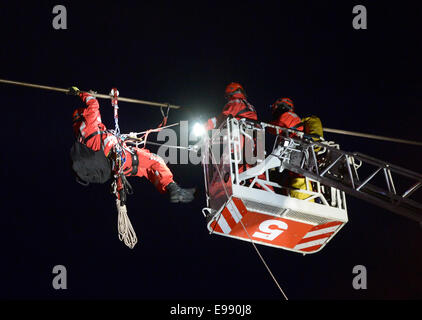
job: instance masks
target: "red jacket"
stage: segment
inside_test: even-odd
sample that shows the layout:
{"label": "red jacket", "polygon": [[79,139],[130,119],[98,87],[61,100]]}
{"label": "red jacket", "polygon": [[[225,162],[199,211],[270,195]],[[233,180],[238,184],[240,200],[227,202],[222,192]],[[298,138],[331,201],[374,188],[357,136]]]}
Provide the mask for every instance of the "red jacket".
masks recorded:
{"label": "red jacket", "polygon": [[[294,129],[301,131],[305,130],[304,129],[303,125],[296,127],[295,126],[302,122],[300,117],[292,111],[287,111],[289,112],[285,112],[278,117],[278,119],[275,119],[269,123],[278,126],[287,128],[291,128],[295,127]],[[270,128],[269,132],[276,134],[276,130],[272,128]],[[295,134],[291,134],[290,137],[296,136]]]}
{"label": "red jacket", "polygon": [[102,123],[98,100],[88,93],[84,92],[79,95],[87,107],[82,107],[75,110],[73,114],[73,130],[75,135],[90,148],[95,151],[98,151],[101,147],[101,138],[103,139],[104,145],[104,152],[106,156],[117,142],[116,137],[109,133],[98,134],[101,132],[105,132],[106,128],[104,124]]}
{"label": "red jacket", "polygon": [[218,128],[227,116],[232,115],[234,118],[239,119],[244,118],[248,119],[257,120],[257,114],[255,109],[245,98],[242,94],[234,94],[230,99],[223,109],[222,113],[217,117],[210,118],[207,122],[206,127],[207,130]]}
{"label": "red jacket", "polygon": [[[76,137],[77,137],[90,148],[95,151],[101,150],[101,138],[103,139],[105,156],[108,156],[110,152],[118,142],[117,138],[112,134],[106,132],[102,134],[97,132],[106,131],[106,126],[102,123],[101,118],[98,101],[88,93],[80,93],[81,99],[85,102],[86,107],[76,109],[73,114],[73,129]],[[161,194],[166,192],[166,186],[173,181],[173,175],[161,157],[152,153],[147,149],[141,149],[133,147],[132,150],[133,154],[129,153],[126,149],[123,150],[122,161],[124,162],[122,167],[123,173],[127,176],[132,176],[145,177],[154,184]],[[118,178],[118,190],[121,190],[122,186],[121,180]],[[120,168],[112,168],[117,171]]]}

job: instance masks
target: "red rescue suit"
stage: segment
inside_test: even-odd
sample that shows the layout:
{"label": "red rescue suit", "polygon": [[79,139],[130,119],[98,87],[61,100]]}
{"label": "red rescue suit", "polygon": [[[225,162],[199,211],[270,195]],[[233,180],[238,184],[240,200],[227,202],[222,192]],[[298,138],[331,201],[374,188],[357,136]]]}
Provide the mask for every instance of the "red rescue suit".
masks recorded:
{"label": "red rescue suit", "polygon": [[207,130],[218,128],[221,124],[224,119],[230,115],[237,119],[245,118],[248,119],[257,120],[257,114],[254,107],[246,100],[245,96],[241,93],[233,94],[229,99],[228,103],[224,107],[222,113],[217,117],[210,118],[207,122],[206,127]]}
{"label": "red rescue suit", "polygon": [[[88,93],[84,92],[79,95],[86,105],[86,107],[76,109],[73,114],[73,128],[75,136],[83,143],[96,152],[101,149],[102,139],[104,144],[104,153],[108,158],[113,152],[114,146],[119,142],[113,134],[106,132],[106,128],[101,119],[98,100]],[[160,193],[165,193],[167,185],[173,182],[173,175],[161,157],[152,153],[147,149],[143,149],[131,147],[133,154],[123,148],[124,154],[122,158],[124,159],[123,172],[126,176],[131,176],[146,177],[157,188]]]}
{"label": "red rescue suit", "polygon": [[[205,125],[207,131],[208,130],[218,128],[225,119],[230,115],[239,120],[243,118],[254,120],[258,120],[257,113],[253,105],[248,102],[243,94],[239,92],[231,95],[228,99],[229,100],[224,107],[222,113],[217,117],[210,118]],[[244,146],[245,146],[244,136],[241,136],[240,146],[242,150],[242,155],[243,163],[239,164],[238,170],[240,174],[254,165],[246,163]],[[256,140],[255,140],[248,146],[255,149]],[[259,177],[264,179],[265,173]],[[250,150],[250,154],[252,154],[254,150]]]}
{"label": "red rescue suit", "polygon": [[[311,195],[297,191],[301,189],[304,190],[313,190],[310,183],[307,188],[305,179],[302,175],[289,171],[288,172],[288,183],[292,190],[290,190],[290,195],[295,198],[303,200],[307,199]],[[288,111],[283,113],[276,119],[269,123],[281,127],[289,128],[293,128],[303,132],[304,128],[301,119],[297,114],[292,111]],[[276,134],[276,130],[270,127],[269,130],[272,134]],[[291,137],[295,137],[297,136],[294,132],[288,135]],[[309,201],[314,202],[314,199]]]}
{"label": "red rescue suit", "polygon": [[[302,122],[300,117],[292,111],[288,111],[283,113],[276,119],[271,121],[270,124],[271,124],[282,127],[288,128],[292,128],[296,129],[300,131],[303,131],[304,129],[303,125],[297,126]],[[270,127],[269,132],[276,134],[276,130]],[[296,136],[294,133],[289,135],[292,137]]]}
{"label": "red rescue suit", "polygon": [[[247,101],[243,93],[239,92],[233,94],[228,98],[229,100],[224,107],[222,113],[217,117],[210,118],[205,125],[207,130],[218,128],[225,119],[230,115],[237,119],[246,118],[246,119],[257,120],[257,114],[254,106]],[[251,167],[250,165],[245,163],[245,164],[239,168],[242,173],[246,166],[247,168]],[[244,141],[243,136],[240,142],[242,150],[244,146]],[[255,141],[251,147],[254,148]]]}

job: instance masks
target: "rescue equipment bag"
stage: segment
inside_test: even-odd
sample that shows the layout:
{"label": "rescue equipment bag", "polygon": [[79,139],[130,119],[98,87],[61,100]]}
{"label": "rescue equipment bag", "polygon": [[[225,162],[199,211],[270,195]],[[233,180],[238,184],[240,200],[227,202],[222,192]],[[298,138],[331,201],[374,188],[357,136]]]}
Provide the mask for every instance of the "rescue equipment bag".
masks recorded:
{"label": "rescue equipment bag", "polygon": [[72,164],[72,169],[76,176],[77,182],[87,186],[90,183],[104,183],[112,177],[111,164],[109,160],[105,155],[103,150],[94,151],[79,141],[75,140],[71,148],[70,153]]}
{"label": "rescue equipment bag", "polygon": [[[304,132],[307,134],[311,135],[315,135],[323,138],[323,129],[322,124],[320,118],[314,115],[311,115],[311,116],[303,118],[302,121],[304,125]],[[319,141],[319,139],[313,137],[314,141]]]}

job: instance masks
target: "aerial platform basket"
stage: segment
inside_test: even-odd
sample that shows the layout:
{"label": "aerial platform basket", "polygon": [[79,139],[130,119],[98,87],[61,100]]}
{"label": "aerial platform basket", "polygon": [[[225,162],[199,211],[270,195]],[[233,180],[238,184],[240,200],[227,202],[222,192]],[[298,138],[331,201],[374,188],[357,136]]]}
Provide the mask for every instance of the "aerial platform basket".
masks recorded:
{"label": "aerial platform basket", "polygon": [[[218,130],[213,130],[212,137],[206,140],[203,158],[203,163],[207,201],[206,213],[208,230],[212,233],[305,254],[319,252],[348,221],[345,193],[337,189],[320,185],[318,181],[305,177],[307,190],[299,190],[307,199],[299,199],[291,196],[289,187],[273,180],[271,172],[283,171],[281,159],[293,158],[298,150],[293,141],[287,142],[278,149],[278,156],[265,156],[265,145],[260,147],[260,143],[264,143],[265,127],[234,119],[227,119]],[[250,154],[248,159],[246,153],[251,150]]]}

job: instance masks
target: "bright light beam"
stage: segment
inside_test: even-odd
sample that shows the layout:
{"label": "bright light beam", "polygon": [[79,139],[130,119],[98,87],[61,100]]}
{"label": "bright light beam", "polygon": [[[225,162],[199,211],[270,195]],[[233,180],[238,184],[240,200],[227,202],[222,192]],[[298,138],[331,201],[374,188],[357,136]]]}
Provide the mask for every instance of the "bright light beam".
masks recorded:
{"label": "bright light beam", "polygon": [[205,126],[202,124],[197,122],[197,123],[194,124],[193,129],[193,134],[197,137],[201,137],[205,135],[206,131]]}

